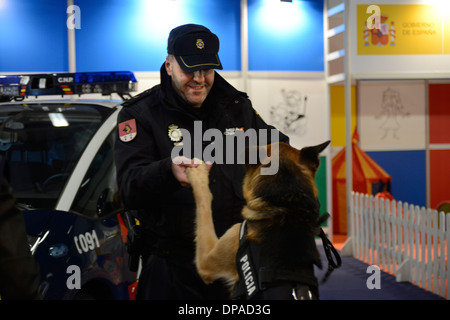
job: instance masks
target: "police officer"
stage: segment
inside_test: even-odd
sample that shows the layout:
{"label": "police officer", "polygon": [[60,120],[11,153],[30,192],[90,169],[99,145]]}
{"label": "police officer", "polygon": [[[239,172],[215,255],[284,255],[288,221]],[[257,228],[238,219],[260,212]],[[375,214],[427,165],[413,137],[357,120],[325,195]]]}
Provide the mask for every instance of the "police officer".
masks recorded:
{"label": "police officer", "polygon": [[[119,189],[126,208],[135,212],[140,225],[145,244],[142,250],[143,269],[139,281],[137,299],[229,299],[228,290],[219,282],[206,286],[198,276],[194,262],[195,250],[194,237],[195,203],[185,172],[187,167],[196,165],[192,158],[201,156],[194,151],[204,152],[215,141],[198,140],[198,134],[202,135],[208,128],[218,130],[225,136],[252,128],[257,132],[271,133],[274,128],[268,125],[258,116],[246,94],[237,90],[213,69],[223,69],[218,55],[219,39],[207,27],[191,24],[178,26],[170,32],[168,40],[168,55],[160,70],[161,83],[126,102],[118,117],[118,137],[115,149],[115,156]],[[210,187],[214,197],[212,206],[216,232],[219,237],[234,223],[241,221],[241,210],[244,204],[241,185],[245,171],[243,165],[228,161],[218,161],[210,168]],[[186,147],[178,156],[174,157],[173,149]],[[289,138],[279,132],[278,139],[287,143]],[[226,149],[217,149],[216,153],[227,153]]]}

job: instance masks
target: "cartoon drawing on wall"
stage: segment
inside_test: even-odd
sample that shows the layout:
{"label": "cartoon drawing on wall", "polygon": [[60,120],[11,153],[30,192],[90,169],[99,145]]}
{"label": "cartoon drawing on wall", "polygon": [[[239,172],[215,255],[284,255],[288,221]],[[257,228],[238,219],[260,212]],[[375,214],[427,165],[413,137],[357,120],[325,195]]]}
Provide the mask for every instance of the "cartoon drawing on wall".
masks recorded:
{"label": "cartoon drawing on wall", "polygon": [[401,118],[408,117],[409,113],[405,111],[405,108],[403,104],[401,99],[400,92],[389,88],[382,92],[383,94],[381,108],[382,109],[381,114],[375,116],[375,119],[380,119],[383,121],[380,127],[382,134],[381,139],[391,138],[398,139],[400,138],[398,133],[401,126]]}
{"label": "cartoon drawing on wall", "polygon": [[271,123],[285,133],[290,134],[304,135],[306,132],[306,122],[307,124],[306,114],[307,96],[302,94],[296,90],[289,90],[281,89],[281,94],[283,101],[274,106],[270,106],[270,113]]}
{"label": "cartoon drawing on wall", "polygon": [[425,81],[421,80],[389,80],[385,81],[375,80],[365,80],[358,83],[358,129],[360,136],[360,146],[365,150],[373,151],[380,150],[413,150],[420,149],[425,147],[426,127],[426,106]]}

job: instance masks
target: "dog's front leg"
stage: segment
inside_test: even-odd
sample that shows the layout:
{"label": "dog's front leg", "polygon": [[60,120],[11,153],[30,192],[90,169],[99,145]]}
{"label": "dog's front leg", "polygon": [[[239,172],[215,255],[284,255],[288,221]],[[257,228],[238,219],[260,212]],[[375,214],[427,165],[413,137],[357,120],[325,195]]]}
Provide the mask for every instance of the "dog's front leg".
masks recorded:
{"label": "dog's front leg", "polygon": [[209,255],[216,245],[218,241],[213,222],[211,205],[212,201],[212,194],[209,188],[209,173],[206,164],[202,163],[196,168],[188,168],[186,172],[190,183],[192,187],[197,208],[196,223],[196,263],[199,274],[200,274],[205,282],[212,282],[214,277],[207,270],[209,271],[211,262],[208,257]]}

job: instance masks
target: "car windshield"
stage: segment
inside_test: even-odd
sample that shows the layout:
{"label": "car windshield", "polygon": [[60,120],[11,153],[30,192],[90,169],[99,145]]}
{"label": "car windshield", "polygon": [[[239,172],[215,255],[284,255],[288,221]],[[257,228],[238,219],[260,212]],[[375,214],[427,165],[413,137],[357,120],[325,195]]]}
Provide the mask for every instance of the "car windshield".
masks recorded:
{"label": "car windshield", "polygon": [[34,103],[16,102],[18,103],[4,104],[0,105],[0,151],[3,157],[4,173],[13,189],[17,202],[30,208],[53,208],[65,184],[87,144],[103,121],[111,112],[111,108],[95,105],[76,103]]}

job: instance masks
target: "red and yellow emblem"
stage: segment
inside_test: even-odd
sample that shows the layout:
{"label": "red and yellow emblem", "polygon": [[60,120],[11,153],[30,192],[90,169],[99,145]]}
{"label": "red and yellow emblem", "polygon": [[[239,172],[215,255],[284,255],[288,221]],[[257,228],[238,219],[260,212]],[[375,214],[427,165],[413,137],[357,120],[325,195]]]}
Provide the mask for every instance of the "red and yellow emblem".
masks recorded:
{"label": "red and yellow emblem", "polygon": [[135,119],[131,119],[129,120],[128,120],[118,124],[119,133],[119,137],[121,141],[126,142],[128,142],[132,140],[136,137],[137,133],[136,123]]}

